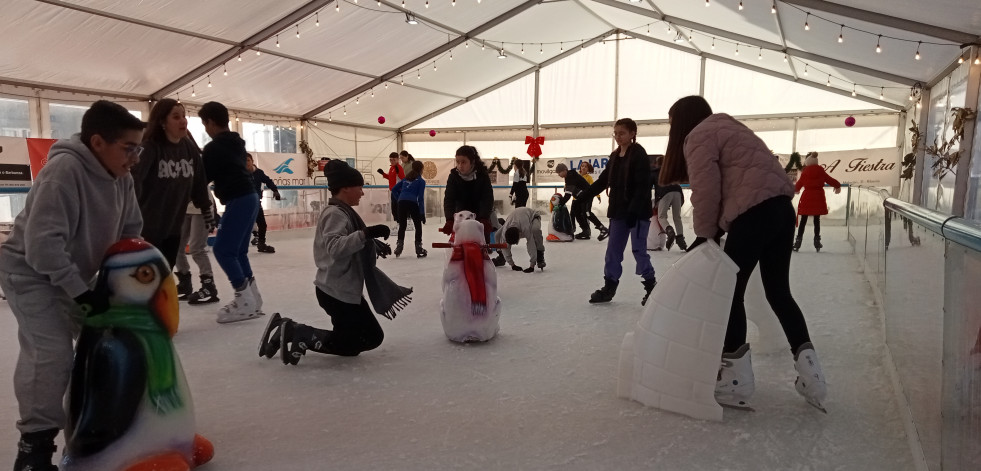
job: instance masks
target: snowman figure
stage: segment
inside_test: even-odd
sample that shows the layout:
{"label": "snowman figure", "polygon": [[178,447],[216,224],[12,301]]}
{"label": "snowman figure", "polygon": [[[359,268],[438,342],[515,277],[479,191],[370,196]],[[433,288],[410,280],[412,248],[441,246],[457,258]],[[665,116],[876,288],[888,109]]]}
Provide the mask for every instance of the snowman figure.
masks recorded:
{"label": "snowman figure", "polygon": [[451,238],[451,254],[447,262],[443,277],[443,298],[440,303],[442,324],[446,335],[450,340],[457,342],[480,342],[489,340],[495,336],[499,329],[499,320],[501,309],[501,302],[497,295],[497,283],[495,267],[489,257],[484,237],[484,228],[472,212],[462,211],[454,215],[453,234]]}

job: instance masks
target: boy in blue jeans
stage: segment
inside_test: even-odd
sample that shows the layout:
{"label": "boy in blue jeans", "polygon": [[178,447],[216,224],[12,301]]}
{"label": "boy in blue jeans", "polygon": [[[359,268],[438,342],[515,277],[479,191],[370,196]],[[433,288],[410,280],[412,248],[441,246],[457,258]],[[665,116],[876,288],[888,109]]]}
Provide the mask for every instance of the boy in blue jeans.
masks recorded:
{"label": "boy in blue jeans", "polygon": [[84,316],[108,310],[108,294],[93,292],[91,287],[106,250],[120,238],[140,238],[142,219],[129,169],[139,161],[144,124],[117,103],[101,100],[94,103],[83,115],[80,134],[56,142],[49,151],[47,163],[39,173],[28,194],[24,208],[16,218],[11,235],[0,252],[0,283],[17,322],[20,351],[14,376],[14,388],[21,414],[16,426],[21,433],[14,471],[58,471],[50,461],[55,450],[54,439],[67,422],[63,401],[69,382],[73,358],[73,340],[78,336]]}
{"label": "boy in blue jeans", "polygon": [[218,102],[207,102],[198,112],[206,131],[212,139],[203,149],[203,158],[207,180],[214,183],[214,194],[225,207],[218,229],[213,250],[216,260],[226,274],[235,292],[233,301],[219,310],[217,323],[228,323],[252,319],[261,315],[262,300],[258,290],[248,258],[248,251],[252,227],[259,210],[259,198],[253,187],[251,175],[246,167],[247,154],[244,141],[237,133],[230,131],[228,109]]}

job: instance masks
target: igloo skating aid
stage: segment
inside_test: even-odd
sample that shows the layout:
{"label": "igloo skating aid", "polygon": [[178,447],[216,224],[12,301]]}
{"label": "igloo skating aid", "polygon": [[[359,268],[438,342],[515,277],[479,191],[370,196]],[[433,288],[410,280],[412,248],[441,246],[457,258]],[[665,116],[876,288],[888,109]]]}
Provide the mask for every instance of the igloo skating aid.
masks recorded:
{"label": "igloo skating aid", "polygon": [[707,241],[676,261],[661,277],[634,332],[625,335],[621,349],[619,372],[618,395],[651,406],[701,419],[722,420],[722,409],[715,399],[714,392],[738,268],[713,241]]}
{"label": "igloo skating aid", "polygon": [[488,255],[488,248],[498,247],[498,244],[490,245],[485,244],[483,225],[474,219],[473,213],[462,211],[454,215],[455,221],[451,243],[434,243],[433,248],[451,248],[451,253],[443,274],[443,298],[440,303],[441,309],[441,319],[445,334],[450,340],[458,342],[468,342],[487,341],[494,337],[499,330],[499,319],[502,306],[497,294],[496,268]]}

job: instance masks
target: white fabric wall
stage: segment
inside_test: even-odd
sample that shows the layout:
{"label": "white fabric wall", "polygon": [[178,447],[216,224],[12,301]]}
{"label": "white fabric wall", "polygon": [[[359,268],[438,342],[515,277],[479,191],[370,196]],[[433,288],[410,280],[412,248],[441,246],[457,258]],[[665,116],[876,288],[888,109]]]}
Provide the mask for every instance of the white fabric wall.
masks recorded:
{"label": "white fabric wall", "polygon": [[539,88],[540,124],[556,123],[608,121],[614,119],[614,100],[616,47],[612,44],[591,46],[541,70]]}
{"label": "white fabric wall", "polygon": [[656,45],[645,41],[628,39],[620,42],[620,57],[618,103],[617,118],[628,117],[636,120],[647,119],[667,119],[670,106],[679,98],[690,95],[697,95],[699,91],[699,78],[700,58],[695,55]]}

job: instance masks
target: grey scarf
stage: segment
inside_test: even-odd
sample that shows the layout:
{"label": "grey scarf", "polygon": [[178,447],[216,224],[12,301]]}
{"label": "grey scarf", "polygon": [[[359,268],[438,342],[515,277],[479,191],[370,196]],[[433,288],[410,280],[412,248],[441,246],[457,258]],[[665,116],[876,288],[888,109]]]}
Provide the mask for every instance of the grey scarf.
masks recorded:
{"label": "grey scarf", "polygon": [[[385,275],[381,270],[376,267],[376,241],[372,239],[365,244],[364,249],[360,252],[364,266],[365,284],[369,299],[376,313],[390,319],[394,319],[398,311],[404,309],[411,301],[412,288],[401,287]],[[350,219],[358,230],[364,229],[366,225],[358,214],[347,204],[335,198],[330,198],[328,203],[341,209]]]}

